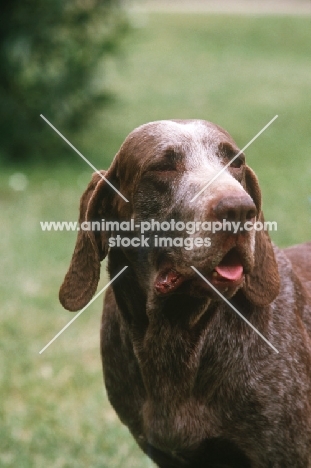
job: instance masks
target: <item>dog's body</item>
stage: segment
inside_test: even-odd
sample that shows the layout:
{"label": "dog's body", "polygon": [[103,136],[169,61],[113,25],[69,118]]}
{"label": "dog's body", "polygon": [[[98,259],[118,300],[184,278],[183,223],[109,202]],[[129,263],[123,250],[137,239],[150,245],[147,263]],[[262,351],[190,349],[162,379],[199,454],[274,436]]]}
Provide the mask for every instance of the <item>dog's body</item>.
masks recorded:
{"label": "dog's body", "polygon": [[[281,251],[272,245],[266,231],[241,231],[235,233],[222,231],[210,234],[210,247],[199,242],[190,250],[174,247],[111,248],[108,255],[108,271],[112,279],[124,266],[128,267],[112,285],[106,294],[101,333],[101,347],[105,380],[109,398],[123,423],[127,425],[141,448],[162,468],[184,467],[201,468],[308,468],[311,464],[311,243]],[[139,127],[126,139],[109,170],[101,174],[130,200],[126,204],[97,173],[81,199],[80,222],[102,218],[121,221],[135,218],[135,223],[150,219],[204,222],[226,220],[239,223],[263,221],[260,191],[256,177],[240,156],[192,202],[192,198],[239,152],[236,144],[224,130],[210,123],[201,121],[161,121]],[[78,310],[90,300],[97,286],[100,260],[107,255],[109,233],[80,232],[72,261],[60,293],[61,302],[70,310]],[[278,354],[200,278],[192,265],[277,349]],[[200,228],[193,238],[207,235]],[[153,242],[157,233],[151,232],[149,236]],[[170,232],[171,238],[176,238],[177,232]],[[179,232],[183,239],[189,235]]]}

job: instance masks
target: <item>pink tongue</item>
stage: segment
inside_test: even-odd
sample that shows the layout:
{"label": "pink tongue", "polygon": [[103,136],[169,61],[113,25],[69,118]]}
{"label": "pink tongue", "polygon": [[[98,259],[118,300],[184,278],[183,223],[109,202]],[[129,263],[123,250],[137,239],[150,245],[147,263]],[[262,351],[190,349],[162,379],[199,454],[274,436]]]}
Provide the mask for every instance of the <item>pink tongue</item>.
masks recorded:
{"label": "pink tongue", "polygon": [[216,271],[222,278],[233,281],[236,281],[240,279],[243,273],[243,266],[241,265],[223,265],[225,266],[218,265],[215,269]]}

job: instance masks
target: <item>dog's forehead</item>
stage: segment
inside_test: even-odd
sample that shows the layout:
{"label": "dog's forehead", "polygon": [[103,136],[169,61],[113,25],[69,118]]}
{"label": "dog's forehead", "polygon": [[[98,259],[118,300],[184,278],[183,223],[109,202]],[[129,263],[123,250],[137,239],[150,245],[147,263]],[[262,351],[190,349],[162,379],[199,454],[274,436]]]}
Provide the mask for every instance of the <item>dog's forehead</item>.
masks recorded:
{"label": "dog's forehead", "polygon": [[169,150],[173,150],[185,157],[184,161],[189,166],[188,170],[202,164],[212,164],[219,167],[220,162],[219,158],[220,148],[224,148],[226,144],[230,147],[238,151],[238,147],[230,135],[220,127],[210,122],[203,120],[160,120],[142,125],[129,134],[122,148],[130,156],[132,163],[138,160],[140,165],[143,158],[145,164]]}
{"label": "dog's forehead", "polygon": [[219,127],[210,122],[199,120],[164,120],[162,121],[151,122],[137,128],[132,134],[141,135],[145,138],[149,136],[156,144],[166,146],[189,146],[197,144],[211,145],[212,146],[226,140],[233,142],[229,134]]}

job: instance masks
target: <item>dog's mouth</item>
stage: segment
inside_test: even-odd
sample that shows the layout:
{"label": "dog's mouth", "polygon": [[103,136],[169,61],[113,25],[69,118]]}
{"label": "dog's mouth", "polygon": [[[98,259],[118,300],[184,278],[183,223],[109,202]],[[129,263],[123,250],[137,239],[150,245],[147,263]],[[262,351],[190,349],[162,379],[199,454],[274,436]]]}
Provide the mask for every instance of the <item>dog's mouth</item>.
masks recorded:
{"label": "dog's mouth", "polygon": [[237,249],[232,249],[226,254],[218,265],[214,269],[212,273],[212,279],[217,282],[217,281],[224,282],[235,282],[240,281],[243,276],[244,268],[240,256],[236,250]]}
{"label": "dog's mouth", "polygon": [[160,272],[156,277],[155,284],[155,289],[158,294],[163,295],[175,291],[182,284],[186,281],[186,277],[177,271],[173,268],[166,268]]}
{"label": "dog's mouth", "polygon": [[[170,262],[165,262],[156,277],[154,285],[156,293],[163,296],[181,289],[181,292],[194,292],[195,290],[199,293],[210,291],[209,284],[201,278],[190,268],[185,271],[171,265]],[[243,283],[245,271],[245,266],[240,254],[236,248],[232,248],[211,271],[206,272],[200,271],[210,283],[221,292],[235,289]]]}

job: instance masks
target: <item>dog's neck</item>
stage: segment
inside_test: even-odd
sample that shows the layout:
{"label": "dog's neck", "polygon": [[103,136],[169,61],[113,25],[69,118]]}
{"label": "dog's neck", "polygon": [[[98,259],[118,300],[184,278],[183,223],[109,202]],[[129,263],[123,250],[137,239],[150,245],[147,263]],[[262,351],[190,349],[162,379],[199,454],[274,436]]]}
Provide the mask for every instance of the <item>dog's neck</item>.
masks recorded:
{"label": "dog's neck", "polygon": [[[245,381],[245,350],[257,336],[224,302],[212,301],[208,298],[197,298],[181,294],[172,295],[164,300],[151,295],[152,299],[148,298],[141,287],[133,269],[129,266],[113,287],[122,319],[126,322],[133,348],[137,358],[147,394],[152,400],[163,399],[163,392],[178,393],[181,399],[189,397],[196,387],[203,388],[205,393],[210,393],[211,399],[219,387],[232,379],[231,369],[239,369]],[[239,291],[231,301],[248,317],[257,311],[245,298]],[[125,265],[123,255],[114,255],[113,261],[114,271],[110,271],[111,277]],[[198,378],[202,365],[206,382],[199,382]],[[231,332],[239,328],[239,334]],[[163,380],[167,385],[163,388]],[[239,342],[235,339],[239,336]]]}

